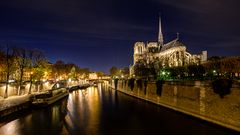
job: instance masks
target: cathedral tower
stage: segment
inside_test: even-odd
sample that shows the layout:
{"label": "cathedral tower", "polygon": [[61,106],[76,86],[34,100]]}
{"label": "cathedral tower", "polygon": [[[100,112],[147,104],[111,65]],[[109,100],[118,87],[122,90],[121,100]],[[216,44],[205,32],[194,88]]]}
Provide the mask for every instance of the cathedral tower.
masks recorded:
{"label": "cathedral tower", "polygon": [[159,14],[159,27],[158,40],[159,45],[163,45],[163,36],[162,31],[161,20],[161,16]]}

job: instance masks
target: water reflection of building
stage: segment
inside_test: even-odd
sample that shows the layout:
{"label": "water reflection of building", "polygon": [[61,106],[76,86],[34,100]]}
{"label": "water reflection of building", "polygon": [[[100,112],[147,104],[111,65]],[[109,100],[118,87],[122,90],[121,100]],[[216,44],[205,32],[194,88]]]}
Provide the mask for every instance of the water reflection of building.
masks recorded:
{"label": "water reflection of building", "polygon": [[158,70],[159,69],[163,67],[175,67],[188,65],[193,64],[199,64],[203,62],[207,61],[207,51],[202,51],[202,54],[192,54],[187,51],[187,48],[185,44],[181,42],[179,38],[179,34],[177,32],[177,37],[173,40],[169,42],[164,44],[164,40],[162,32],[161,22],[161,18],[159,18],[159,30],[158,41],[156,42],[149,42],[145,44],[144,42],[136,42],[134,45],[133,66],[131,66],[130,70],[130,74],[133,75],[134,73],[134,67],[136,66],[143,65],[146,67],[153,67]]}

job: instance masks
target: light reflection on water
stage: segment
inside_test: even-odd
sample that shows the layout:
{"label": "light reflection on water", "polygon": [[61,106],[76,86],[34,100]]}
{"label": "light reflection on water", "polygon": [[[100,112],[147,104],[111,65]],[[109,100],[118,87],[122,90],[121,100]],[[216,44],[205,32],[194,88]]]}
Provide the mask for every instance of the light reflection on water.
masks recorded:
{"label": "light reflection on water", "polygon": [[69,96],[70,101],[68,103],[68,107],[67,107],[69,111],[67,116],[65,118],[66,123],[69,125],[68,128],[69,132],[81,129],[82,130],[81,132],[93,134],[97,134],[98,132],[97,128],[100,122],[99,123],[100,112],[101,114],[100,108],[100,104],[101,104],[100,100],[99,91],[97,87],[90,87],[86,89],[88,90],[75,91],[71,94]]}
{"label": "light reflection on water", "polygon": [[16,119],[11,121],[0,127],[0,135],[60,135],[72,134],[81,135],[122,135],[135,134],[139,135],[152,134],[193,134],[197,135],[206,134],[213,134],[224,135],[231,134],[214,127],[212,127],[205,123],[203,123],[166,109],[128,96],[113,90],[108,89],[106,85],[104,84],[97,87],[89,87],[88,89],[75,91],[69,94],[68,98],[63,99],[52,106],[46,108],[34,110]]}
{"label": "light reflection on water", "polygon": [[20,124],[19,119],[17,119],[8,123],[2,127],[1,126],[0,135],[21,135],[21,132],[18,131],[18,129],[21,125]]}

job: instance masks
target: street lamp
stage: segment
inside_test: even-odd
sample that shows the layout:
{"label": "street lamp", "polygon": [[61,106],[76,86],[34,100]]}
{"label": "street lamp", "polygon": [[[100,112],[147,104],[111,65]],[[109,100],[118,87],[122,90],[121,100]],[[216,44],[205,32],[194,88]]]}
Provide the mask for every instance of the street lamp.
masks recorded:
{"label": "street lamp", "polygon": [[166,72],[164,71],[162,73],[164,76]]}

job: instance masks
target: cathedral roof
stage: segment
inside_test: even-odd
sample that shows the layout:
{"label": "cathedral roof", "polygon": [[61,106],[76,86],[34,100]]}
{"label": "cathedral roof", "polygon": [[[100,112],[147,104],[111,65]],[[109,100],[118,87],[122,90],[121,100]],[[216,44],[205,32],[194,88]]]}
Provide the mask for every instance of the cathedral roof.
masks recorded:
{"label": "cathedral roof", "polygon": [[185,46],[184,44],[178,41],[178,38],[174,40],[167,43],[162,46],[161,51],[164,51],[174,47]]}

